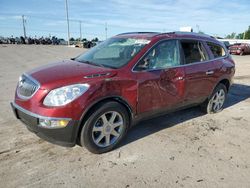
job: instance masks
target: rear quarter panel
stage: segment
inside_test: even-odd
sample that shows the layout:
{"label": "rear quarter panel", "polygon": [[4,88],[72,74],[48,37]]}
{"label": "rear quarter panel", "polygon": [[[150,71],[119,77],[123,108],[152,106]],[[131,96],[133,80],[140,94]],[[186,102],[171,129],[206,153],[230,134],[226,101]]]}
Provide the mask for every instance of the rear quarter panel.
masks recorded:
{"label": "rear quarter panel", "polygon": [[214,77],[217,81],[214,87],[215,88],[219,82],[225,79],[229,81],[231,86],[232,83],[234,74],[235,74],[235,66],[234,62],[231,58],[230,55],[229,55],[224,58],[217,59],[214,60],[215,72]]}

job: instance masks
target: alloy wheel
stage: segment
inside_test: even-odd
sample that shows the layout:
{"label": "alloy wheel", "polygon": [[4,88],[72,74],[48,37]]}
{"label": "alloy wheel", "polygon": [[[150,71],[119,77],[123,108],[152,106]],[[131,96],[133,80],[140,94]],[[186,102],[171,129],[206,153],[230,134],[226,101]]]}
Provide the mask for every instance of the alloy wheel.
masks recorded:
{"label": "alloy wheel", "polygon": [[210,101],[210,108],[213,110],[211,111],[218,112],[222,108],[225,101],[225,99],[226,95],[224,90],[222,89],[219,90],[215,93]]}
{"label": "alloy wheel", "polygon": [[124,122],[123,118],[121,114],[115,111],[108,111],[110,112],[106,112],[99,117],[95,123],[92,130],[92,138],[95,144],[100,147],[107,147],[115,143],[121,135],[124,128]]}

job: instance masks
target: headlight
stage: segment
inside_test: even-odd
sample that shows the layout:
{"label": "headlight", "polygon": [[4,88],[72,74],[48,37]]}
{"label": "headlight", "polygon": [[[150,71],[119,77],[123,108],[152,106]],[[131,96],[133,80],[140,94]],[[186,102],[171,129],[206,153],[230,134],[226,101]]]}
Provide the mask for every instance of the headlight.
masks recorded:
{"label": "headlight", "polygon": [[49,106],[60,106],[65,105],[71,102],[80,96],[88,90],[89,86],[88,84],[74,84],[76,85],[71,85],[55,89],[49,92],[49,93],[45,98],[43,102],[44,105]]}

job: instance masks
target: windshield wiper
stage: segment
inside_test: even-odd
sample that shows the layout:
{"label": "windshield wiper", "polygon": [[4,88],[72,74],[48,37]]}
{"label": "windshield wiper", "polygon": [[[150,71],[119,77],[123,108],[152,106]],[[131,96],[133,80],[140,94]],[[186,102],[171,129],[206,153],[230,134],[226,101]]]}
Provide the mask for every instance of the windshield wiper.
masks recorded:
{"label": "windshield wiper", "polygon": [[85,63],[97,66],[102,67],[106,67],[102,64],[98,64],[90,61],[84,61],[84,63]]}
{"label": "windshield wiper", "polygon": [[98,64],[90,61],[80,60],[74,59],[74,60],[79,62],[88,64],[97,66],[102,67],[106,67],[102,64]]}
{"label": "windshield wiper", "polygon": [[112,66],[104,64],[100,64],[89,61],[83,60],[79,60],[76,58],[75,58],[71,60],[77,61],[81,63],[84,63],[92,65],[106,68],[117,69],[117,67]]}

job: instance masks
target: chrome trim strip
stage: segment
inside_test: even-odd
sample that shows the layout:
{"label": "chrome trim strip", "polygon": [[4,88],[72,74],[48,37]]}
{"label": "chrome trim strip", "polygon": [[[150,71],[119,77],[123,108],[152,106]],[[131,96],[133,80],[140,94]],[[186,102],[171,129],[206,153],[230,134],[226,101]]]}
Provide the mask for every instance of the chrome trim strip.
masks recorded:
{"label": "chrome trim strip", "polygon": [[[22,74],[29,79],[36,84],[37,84],[38,87],[37,88],[34,93],[30,96],[29,97],[23,96],[22,95],[18,93],[18,89],[17,88],[17,93],[18,97],[24,100],[27,100],[33,97],[39,89],[41,87],[40,83],[31,76],[26,73]],[[19,86],[19,81],[18,84]]]}
{"label": "chrome trim strip", "polygon": [[210,59],[206,61],[198,62],[189,64],[185,64],[176,66],[161,68],[156,69],[152,69],[137,71],[133,69],[136,67],[136,66],[147,53],[154,47],[161,42],[169,40],[194,40],[206,42],[210,42],[213,43],[211,41],[202,39],[185,38],[179,38],[175,37],[177,38],[173,38],[163,39],[158,41],[146,51],[134,65],[131,70],[133,73],[142,72],[147,72],[163,70],[173,68],[184,67],[194,65],[206,63],[222,59],[227,58],[228,58],[230,54],[229,55],[228,50],[225,50],[224,46],[223,48],[226,53],[224,56],[212,59]]}
{"label": "chrome trim strip", "polygon": [[108,76],[112,73],[107,72],[109,73],[105,73],[91,74],[83,77],[86,78],[92,78],[106,76]]}
{"label": "chrome trim strip", "polygon": [[67,120],[69,121],[73,119],[69,118],[64,118],[52,117],[42,116],[29,111],[21,107],[14,102],[12,102],[12,105],[17,109],[21,111],[26,114],[39,119],[52,120]]}

